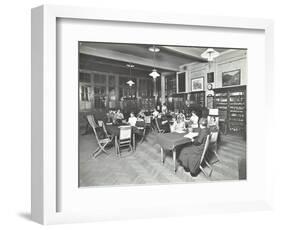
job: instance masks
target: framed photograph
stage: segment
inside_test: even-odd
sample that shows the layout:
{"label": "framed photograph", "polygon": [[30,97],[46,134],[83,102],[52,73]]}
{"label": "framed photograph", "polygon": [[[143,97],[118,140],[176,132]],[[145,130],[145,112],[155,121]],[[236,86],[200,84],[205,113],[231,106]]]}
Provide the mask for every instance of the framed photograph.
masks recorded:
{"label": "framed photograph", "polygon": [[192,92],[197,91],[203,91],[204,89],[204,77],[201,77],[193,79],[191,81]]}
{"label": "framed photograph", "polygon": [[[273,168],[271,164],[275,150],[272,138],[265,135],[263,145],[256,145],[261,133],[274,133],[273,126],[261,126],[256,133],[256,124],[260,122],[260,117],[270,121],[271,113],[265,112],[274,110],[272,85],[276,82],[272,70],[273,55],[272,36],[273,25],[271,20],[193,16],[170,13],[122,11],[48,5],[32,9],[32,133],[31,206],[32,220],[44,224],[50,224],[93,221],[176,216],[205,213],[246,211],[271,209],[272,203]],[[172,137],[180,138],[177,144],[186,143],[197,133],[179,129],[175,134],[166,130],[165,112],[179,110],[185,105],[181,95],[176,94],[177,86],[168,87],[176,91],[171,95],[173,107],[166,103],[165,80],[169,78],[172,83],[183,63],[186,67],[188,82],[195,81],[193,86],[186,85],[189,91],[204,89],[203,81],[208,72],[213,71],[219,76],[231,68],[241,70],[241,92],[234,92],[231,99],[248,107],[247,115],[240,111],[240,115],[232,116],[231,133],[222,136],[224,145],[219,147],[209,168],[203,167],[194,173],[186,172],[180,162]],[[218,53],[214,70],[209,69],[208,60],[200,55],[211,48]],[[239,133],[239,126],[247,119],[246,140]],[[258,94],[261,114],[257,116],[253,105]],[[220,78],[214,80],[214,91],[220,88],[225,89]],[[158,118],[159,130],[155,124],[153,132],[151,126],[152,118]],[[247,104],[241,95],[247,89]],[[181,158],[186,165],[185,157],[184,153]],[[160,112],[154,109],[160,107]]]}
{"label": "framed photograph", "polygon": [[222,75],[222,85],[223,87],[230,86],[235,86],[240,85],[241,79],[241,70],[239,69],[230,71],[226,72],[223,72]]}

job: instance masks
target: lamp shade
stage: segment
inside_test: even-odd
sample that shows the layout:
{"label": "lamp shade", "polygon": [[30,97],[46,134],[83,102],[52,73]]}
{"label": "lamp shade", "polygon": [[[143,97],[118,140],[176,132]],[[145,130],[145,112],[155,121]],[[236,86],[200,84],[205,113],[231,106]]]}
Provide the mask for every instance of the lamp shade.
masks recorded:
{"label": "lamp shade", "polygon": [[156,69],[153,69],[151,73],[148,75],[150,76],[154,78],[154,79],[160,76],[160,75],[157,71]]}
{"label": "lamp shade", "polygon": [[208,49],[204,51],[201,55],[202,58],[208,59],[208,61],[214,61],[212,60],[220,55],[219,52],[218,52],[212,48],[208,48]]}
{"label": "lamp shade", "polygon": [[130,80],[126,82],[129,86],[131,86],[135,84],[132,80]]}

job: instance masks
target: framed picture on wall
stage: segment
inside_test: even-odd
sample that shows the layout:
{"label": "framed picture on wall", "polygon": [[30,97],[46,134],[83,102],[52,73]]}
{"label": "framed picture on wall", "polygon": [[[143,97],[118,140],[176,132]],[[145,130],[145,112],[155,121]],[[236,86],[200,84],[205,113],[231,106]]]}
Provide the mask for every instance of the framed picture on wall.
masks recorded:
{"label": "framed picture on wall", "polygon": [[223,72],[222,75],[222,86],[224,87],[229,86],[240,85],[241,79],[241,70],[239,69],[230,71],[226,72]]}
{"label": "framed picture on wall", "polygon": [[192,92],[197,91],[203,91],[204,89],[204,77],[198,77],[200,78],[195,78],[191,80],[191,90]]}

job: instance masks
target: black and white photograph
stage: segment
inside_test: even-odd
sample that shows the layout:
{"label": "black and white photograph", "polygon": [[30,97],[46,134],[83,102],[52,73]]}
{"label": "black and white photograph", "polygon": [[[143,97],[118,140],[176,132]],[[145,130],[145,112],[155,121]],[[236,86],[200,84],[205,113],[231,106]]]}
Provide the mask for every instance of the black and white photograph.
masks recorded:
{"label": "black and white photograph", "polygon": [[77,89],[79,100],[79,134],[78,138],[79,148],[78,154],[79,162],[79,187],[105,186],[152,185],[163,184],[186,183],[217,181],[247,180],[246,156],[247,138],[247,49],[241,48],[178,46],[169,45],[147,44],[106,43],[86,41],[79,41],[79,67],[78,71],[79,89]]}

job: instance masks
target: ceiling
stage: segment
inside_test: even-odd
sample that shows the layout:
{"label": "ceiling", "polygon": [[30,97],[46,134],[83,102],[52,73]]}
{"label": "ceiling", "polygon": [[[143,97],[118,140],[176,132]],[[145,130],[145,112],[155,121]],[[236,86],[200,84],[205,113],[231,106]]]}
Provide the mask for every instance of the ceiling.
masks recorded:
{"label": "ceiling", "polygon": [[[85,54],[81,53],[83,54],[80,54],[79,59],[80,69],[84,69],[89,70],[104,72],[120,74],[127,75],[131,72],[130,71],[129,67],[127,67],[128,62],[127,62],[116,60],[100,57]],[[131,70],[132,75],[139,76],[147,76],[151,72],[152,68],[151,66],[147,66],[134,63],[134,67]],[[157,71],[161,73],[164,72],[175,72],[173,71],[169,71],[165,69],[162,69],[158,68]]]}
{"label": "ceiling", "polygon": [[[124,68],[123,72],[128,72],[127,63],[135,64],[134,71],[141,71],[149,73],[153,67],[153,53],[147,49],[153,45],[130,44],[112,43],[83,42],[80,42],[80,57],[83,62],[86,62],[88,67],[96,68],[101,67],[113,69],[112,71],[118,71],[118,68]],[[155,56],[155,66],[159,72],[175,72],[179,70],[179,66],[195,62],[205,62],[207,61],[200,56],[208,47],[195,47],[173,46],[165,46],[155,45],[161,50]],[[219,53],[229,50],[225,48],[215,48]]]}

